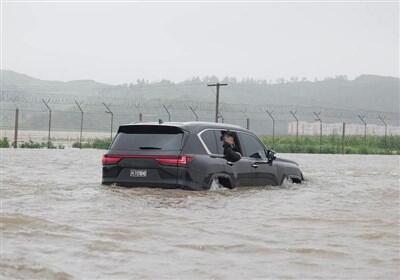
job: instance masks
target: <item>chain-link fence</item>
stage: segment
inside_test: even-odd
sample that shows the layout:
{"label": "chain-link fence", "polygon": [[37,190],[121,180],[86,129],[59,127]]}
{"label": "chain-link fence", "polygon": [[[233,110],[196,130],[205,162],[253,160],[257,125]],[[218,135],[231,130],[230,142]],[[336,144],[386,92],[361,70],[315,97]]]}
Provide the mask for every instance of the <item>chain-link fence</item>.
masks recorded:
{"label": "chain-link fence", "polygon": [[[111,138],[120,124],[132,123],[141,121],[145,122],[162,120],[178,122],[189,121],[214,121],[215,103],[209,102],[198,102],[190,100],[173,101],[169,100],[135,100],[94,98],[81,101],[68,99],[53,101],[47,98],[31,100],[12,102],[1,102],[1,124],[2,136],[18,143],[30,140],[35,141],[50,141],[63,143],[69,145],[77,141],[86,141],[96,138]],[[234,124],[247,128],[259,135],[270,135],[274,137],[280,135],[293,135],[298,137],[302,135],[377,135],[381,136],[390,135],[400,135],[399,121],[400,117],[399,113],[361,110],[349,110],[334,108],[307,106],[260,104],[256,105],[221,103],[219,107],[219,122]]]}

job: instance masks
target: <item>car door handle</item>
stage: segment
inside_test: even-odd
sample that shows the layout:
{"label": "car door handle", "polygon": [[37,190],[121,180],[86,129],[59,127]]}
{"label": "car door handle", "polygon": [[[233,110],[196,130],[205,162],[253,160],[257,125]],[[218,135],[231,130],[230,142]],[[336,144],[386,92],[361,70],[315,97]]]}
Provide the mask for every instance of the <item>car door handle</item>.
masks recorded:
{"label": "car door handle", "polygon": [[255,164],[250,165],[254,168],[258,168],[259,165],[254,163]]}
{"label": "car door handle", "polygon": [[235,165],[232,163],[234,162],[227,161],[226,163],[231,166]]}

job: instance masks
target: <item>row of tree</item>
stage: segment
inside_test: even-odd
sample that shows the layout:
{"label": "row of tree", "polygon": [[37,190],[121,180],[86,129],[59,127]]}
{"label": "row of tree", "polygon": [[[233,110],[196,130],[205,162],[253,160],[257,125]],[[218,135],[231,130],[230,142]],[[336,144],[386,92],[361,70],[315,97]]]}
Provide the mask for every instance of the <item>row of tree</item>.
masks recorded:
{"label": "row of tree", "polygon": [[[256,85],[276,84],[280,84],[300,82],[309,82],[308,78],[302,77],[293,76],[289,79],[282,78],[278,78],[274,80],[270,79],[264,79],[246,78],[238,79],[234,77],[224,77],[221,81],[217,76],[214,75],[210,76],[206,76],[202,78],[198,77],[193,77],[177,83],[166,79],[160,81],[154,82],[150,82],[149,80],[141,79],[137,79],[135,83],[125,83],[118,86],[123,87],[131,88],[136,86],[153,85],[168,85],[191,84],[203,84],[221,82],[231,84]],[[323,79],[323,81],[330,80],[348,80],[347,75],[338,75],[334,77],[327,77]],[[314,82],[319,82],[318,78],[314,78]]]}

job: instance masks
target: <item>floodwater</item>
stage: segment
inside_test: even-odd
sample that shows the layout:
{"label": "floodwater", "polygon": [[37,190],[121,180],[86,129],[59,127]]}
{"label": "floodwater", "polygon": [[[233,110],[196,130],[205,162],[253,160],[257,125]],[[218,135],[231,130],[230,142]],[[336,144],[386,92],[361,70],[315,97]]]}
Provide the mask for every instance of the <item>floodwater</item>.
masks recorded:
{"label": "floodwater", "polygon": [[288,154],[282,156],[299,162],[307,179],[303,185],[289,184],[279,188],[268,187],[195,192],[176,190],[146,189],[134,189],[100,186],[100,161],[102,151],[92,150],[23,150],[1,149],[1,245],[0,278],[12,279],[210,279],[292,278],[301,279],[319,278],[336,279],[400,279],[400,187],[400,156],[326,155],[302,155]]}

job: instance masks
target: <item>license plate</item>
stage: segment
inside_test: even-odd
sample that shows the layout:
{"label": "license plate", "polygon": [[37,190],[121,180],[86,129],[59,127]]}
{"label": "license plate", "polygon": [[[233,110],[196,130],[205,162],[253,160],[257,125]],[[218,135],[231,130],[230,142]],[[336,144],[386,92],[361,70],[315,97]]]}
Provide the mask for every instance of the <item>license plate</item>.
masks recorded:
{"label": "license plate", "polygon": [[130,172],[130,177],[147,177],[147,170],[131,169]]}

